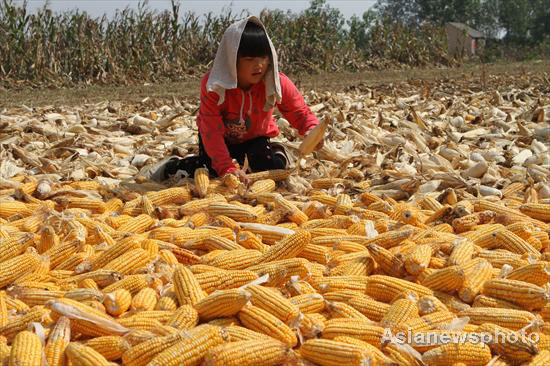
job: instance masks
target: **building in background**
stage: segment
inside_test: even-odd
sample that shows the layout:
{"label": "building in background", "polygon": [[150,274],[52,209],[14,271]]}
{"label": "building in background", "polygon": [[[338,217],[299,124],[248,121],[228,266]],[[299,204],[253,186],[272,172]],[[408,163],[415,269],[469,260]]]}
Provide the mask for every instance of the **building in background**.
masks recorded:
{"label": "building in background", "polygon": [[446,24],[446,31],[448,42],[448,49],[449,55],[456,57],[471,57],[481,53],[485,43],[486,36],[482,33],[462,23],[451,22]]}

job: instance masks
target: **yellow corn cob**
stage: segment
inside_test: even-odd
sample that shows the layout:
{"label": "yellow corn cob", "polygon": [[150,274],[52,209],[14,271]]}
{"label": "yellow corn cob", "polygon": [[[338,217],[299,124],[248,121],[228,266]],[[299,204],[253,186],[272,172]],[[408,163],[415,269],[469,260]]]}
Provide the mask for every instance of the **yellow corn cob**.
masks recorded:
{"label": "yellow corn cob", "polygon": [[54,290],[44,290],[33,288],[24,287],[18,286],[13,286],[8,289],[8,295],[15,297],[24,302],[30,306],[40,305],[44,305],[47,301],[63,297],[65,293],[64,291]]}
{"label": "yellow corn cob", "polygon": [[59,237],[55,232],[53,227],[49,225],[45,225],[42,229],[40,233],[40,240],[37,244],[37,249],[40,254],[43,253],[52,247],[59,245],[60,241]]}
{"label": "yellow corn cob", "polygon": [[151,310],[155,309],[158,299],[158,294],[154,289],[150,288],[144,288],[137,293],[132,299],[131,304],[131,309],[134,311],[144,311]]}
{"label": "yellow corn cob", "polygon": [[194,276],[202,289],[207,293],[211,293],[216,290],[228,289],[242,286],[258,278],[257,274],[249,270],[232,270],[228,271],[223,270],[219,271],[200,273]]}
{"label": "yellow corn cob", "polygon": [[11,366],[36,366],[41,364],[42,360],[42,344],[40,338],[34,333],[27,331],[23,331],[18,333],[13,342],[11,347],[11,351],[8,364]]}
{"label": "yellow corn cob", "polygon": [[107,294],[106,295],[103,303],[108,313],[113,316],[118,316],[126,312],[129,308],[131,304],[132,298],[130,292],[124,289],[119,289]]}
{"label": "yellow corn cob", "polygon": [[206,297],[205,292],[201,289],[201,285],[197,278],[191,272],[188,268],[182,265],[178,265],[175,270],[173,280],[175,292],[176,292],[180,305],[190,304],[193,305],[197,304],[199,301]]}
{"label": "yellow corn cob", "polygon": [[236,317],[223,317],[225,318],[220,318],[214,319],[205,324],[207,324],[217,326],[224,328],[230,326],[241,325],[239,321]]}
{"label": "yellow corn cob", "polygon": [[214,366],[239,366],[243,365],[254,366],[273,366],[281,364],[288,360],[291,357],[289,348],[283,344],[275,340],[267,339],[261,339],[257,340],[250,340],[240,341],[222,344],[210,349],[205,356],[204,361],[205,365]]}
{"label": "yellow corn cob", "polygon": [[73,332],[91,336],[118,335],[125,334],[128,330],[108,315],[91,307],[74,300],[68,299],[58,299],[47,302],[47,307],[50,309],[53,320],[56,320],[62,316],[66,316],[71,318],[71,328]]}
{"label": "yellow corn cob", "polygon": [[522,281],[503,279],[492,279],[484,283],[483,294],[514,303],[523,307],[528,310],[540,310],[546,303],[550,302],[550,294],[547,289]]}
{"label": "yellow corn cob", "polygon": [[283,210],[287,213],[288,217],[291,221],[296,223],[297,225],[301,225],[308,221],[309,219],[306,214],[302,211],[295,205],[291,202],[284,198],[279,194],[274,194],[274,203]]}
{"label": "yellow corn cob", "polygon": [[241,310],[238,314],[238,318],[244,326],[250,329],[270,336],[282,342],[287,346],[294,347],[298,341],[293,331],[276,317],[270,313],[258,307],[251,305],[247,305],[241,309]]}
{"label": "yellow corn cob", "polygon": [[262,252],[256,250],[244,249],[234,250],[224,251],[220,254],[214,257],[207,260],[203,260],[203,263],[209,265],[219,268],[228,270],[233,269],[244,269],[255,263],[262,256]]}
{"label": "yellow corn cob", "polygon": [[169,291],[164,293],[164,295],[159,297],[157,302],[156,303],[155,310],[162,310],[175,311],[178,307],[178,302],[176,294],[174,291]]}
{"label": "yellow corn cob", "polygon": [[534,284],[538,286],[543,286],[550,281],[550,263],[546,262],[539,262],[524,266],[514,270],[507,275],[506,279],[522,281],[527,282]]}
{"label": "yellow corn cob", "polygon": [[229,317],[237,314],[250,299],[250,293],[243,289],[229,289],[223,290],[216,291],[196,303],[194,307],[197,311],[201,319],[212,319],[222,317]]}
{"label": "yellow corn cob", "polygon": [[496,308],[474,307],[463,311],[458,314],[461,318],[466,316],[470,318],[470,324],[480,325],[484,323],[490,323],[513,330],[519,330],[526,326],[531,324],[535,319],[535,315],[527,311],[510,309]]}
{"label": "yellow corn cob", "polygon": [[33,239],[33,234],[30,233],[26,233],[18,237],[13,237],[4,240],[0,240],[0,248],[1,252],[0,257],[0,263],[12,258],[23,253],[32,243]]}
{"label": "yellow corn cob", "polygon": [[66,354],[68,359],[73,365],[92,366],[111,366],[112,364],[103,357],[100,353],[96,351],[92,348],[82,344],[74,342],[71,342],[66,349]]}
{"label": "yellow corn cob", "polygon": [[258,180],[253,183],[250,187],[249,189],[249,193],[255,196],[256,195],[263,193],[270,192],[274,191],[276,188],[276,184],[274,180],[272,179],[264,179],[262,180]]}
{"label": "yellow corn cob", "polygon": [[270,336],[254,331],[248,329],[244,327],[236,325],[231,325],[223,329],[226,334],[229,342],[245,341],[252,340],[258,340],[267,339],[274,340]]}
{"label": "yellow corn cob", "polygon": [[492,341],[488,343],[488,345],[494,353],[501,355],[504,358],[514,363],[529,362],[538,352],[538,350],[535,343],[526,336],[514,331],[492,324],[486,323],[488,324],[483,324],[478,327],[478,332],[494,335]]}
{"label": "yellow corn cob", "polygon": [[130,349],[130,345],[127,340],[120,336],[104,336],[91,339],[85,342],[84,345],[93,349],[104,357],[107,361],[112,361],[120,359],[124,353]]}
{"label": "yellow corn cob", "polygon": [[142,214],[129,220],[125,223],[118,227],[117,231],[124,233],[128,232],[131,233],[143,233],[150,227],[154,224],[155,220],[150,216],[146,214]]}
{"label": "yellow corn cob", "polygon": [[210,203],[207,208],[208,214],[213,216],[223,215],[231,218],[237,221],[248,222],[253,222],[258,219],[258,215],[251,211],[251,210],[237,205],[224,203]]}
{"label": "yellow corn cob", "polygon": [[441,346],[426,352],[422,358],[424,362],[427,366],[451,365],[462,362],[467,365],[476,366],[484,366],[492,359],[491,352],[488,346],[482,343],[472,343],[466,342],[464,343],[452,343]]}
{"label": "yellow corn cob", "polygon": [[0,329],[2,329],[8,322],[8,309],[6,299],[6,294],[4,291],[0,291]]}
{"label": "yellow corn cob", "polygon": [[184,329],[189,329],[197,325],[199,319],[198,312],[190,305],[182,305],[173,313],[171,318],[167,321],[167,325],[171,326],[177,329],[183,330]]}
{"label": "yellow corn cob", "polygon": [[283,259],[292,258],[299,254],[311,240],[311,234],[306,231],[300,231],[288,236],[268,249],[254,264],[259,264]]}
{"label": "yellow corn cob", "polygon": [[250,299],[253,305],[266,311],[273,315],[286,324],[291,325],[295,323],[299,316],[301,309],[293,303],[291,299],[290,300],[281,295],[277,292],[265,287],[257,285],[246,286],[246,290],[251,295]]}
{"label": "yellow corn cob", "polygon": [[234,174],[227,173],[229,174],[225,174],[222,178],[223,184],[227,187],[231,189],[236,189],[241,184],[239,178]]}
{"label": "yellow corn cob", "polygon": [[175,187],[153,192],[149,192],[146,194],[153,204],[155,206],[161,206],[169,204],[180,204],[185,203],[191,200],[191,193],[187,187]]}
{"label": "yellow corn cob", "polygon": [[409,282],[409,281],[382,275],[373,275],[368,278],[367,289],[366,294],[379,301],[388,302],[390,301],[402,292],[406,290],[415,292],[419,296],[428,296],[433,294],[432,290],[424,286]]}
{"label": "yellow corn cob", "polygon": [[496,232],[495,237],[498,242],[499,242],[501,247],[511,252],[519,254],[532,254],[536,256],[540,256],[540,252],[527,242],[508,230],[501,230]]}
{"label": "yellow corn cob", "polygon": [[64,352],[70,341],[71,333],[69,317],[60,317],[49,335],[44,351],[45,356],[48,366],[61,366],[65,364],[65,359]]}
{"label": "yellow corn cob", "polygon": [[332,319],[339,318],[349,318],[365,320],[370,321],[366,316],[351,306],[343,302],[333,302],[327,301],[326,306],[329,313]]}
{"label": "yellow corn cob", "polygon": [[526,366],[543,366],[547,365],[550,361],[550,351],[546,350],[543,350],[537,355],[532,358],[529,362],[524,364]]}
{"label": "yellow corn cob", "polygon": [[432,246],[426,245],[418,245],[413,251],[406,256],[405,263],[405,268],[409,274],[414,275],[420,274],[423,270],[429,266],[431,257],[433,252]]}
{"label": "yellow corn cob", "polygon": [[314,151],[317,146],[323,139],[327,128],[330,122],[330,118],[327,114],[322,120],[315,128],[308,132],[308,133],[300,145],[298,150],[300,157],[304,157],[308,155]]}
{"label": "yellow corn cob", "polygon": [[148,263],[150,259],[149,253],[143,249],[137,248],[123,254],[117,258],[106,264],[103,269],[115,271],[124,274],[124,275],[133,273],[137,269],[144,267]]}
{"label": "yellow corn cob", "polygon": [[236,236],[236,242],[243,247],[247,249],[251,249],[258,250],[262,252],[266,251],[268,247],[262,243],[261,237],[249,231],[239,231]]}
{"label": "yellow corn cob", "polygon": [[484,285],[484,283],[492,278],[493,269],[489,262],[482,260],[479,264],[474,267],[473,270],[466,272],[466,276],[461,288],[458,290],[458,294],[461,300],[467,303],[472,303],[477,295],[480,293]]}
{"label": "yellow corn cob", "polygon": [[455,318],[455,314],[443,310],[441,311],[437,311],[423,316],[419,318],[413,319],[408,320],[401,324],[395,326],[396,332],[400,332],[403,334],[407,334],[408,331],[414,334],[421,332],[424,332],[448,326]]}
{"label": "yellow corn cob", "polygon": [[308,294],[298,295],[293,297],[289,299],[290,303],[296,307],[300,312],[305,313],[317,313],[323,311],[325,308],[325,303],[324,299],[322,295],[315,293]]}
{"label": "yellow corn cob", "polygon": [[197,168],[194,173],[194,177],[195,189],[199,197],[204,198],[208,192],[208,188],[210,184],[209,175],[208,169],[204,168]]}
{"label": "yellow corn cob", "polygon": [[247,177],[251,182],[255,182],[259,180],[270,179],[275,181],[279,181],[284,180],[290,175],[291,171],[289,170],[284,170],[280,169],[278,170],[271,170],[259,172],[251,173],[247,175]]}
{"label": "yellow corn cob", "polygon": [[316,293],[316,291],[307,281],[301,280],[295,280],[291,279],[290,281],[285,284],[285,289],[291,297],[292,296],[296,296],[306,294],[312,294]]}
{"label": "yellow corn cob", "polygon": [[298,256],[299,257],[307,259],[312,262],[314,262],[326,265],[330,261],[332,249],[330,248],[309,243],[305,246]]}
{"label": "yellow corn cob", "polygon": [[188,332],[188,337],[174,344],[160,353],[152,359],[148,366],[173,366],[182,365],[195,366],[199,364],[208,350],[224,342],[222,335],[222,331],[219,327],[208,325],[202,325]]}
{"label": "yellow corn cob", "polygon": [[449,266],[458,265],[463,265],[469,262],[474,254],[475,248],[472,242],[468,241],[464,241],[459,243],[454,246],[450,256],[449,255],[448,264]]}
{"label": "yellow corn cob", "polygon": [[365,295],[353,297],[347,303],[365,315],[370,319],[374,321],[381,321],[382,319],[389,309],[390,305],[385,303],[374,300],[366,296]]}
{"label": "yellow corn cob", "polygon": [[361,366],[375,364],[375,356],[373,352],[366,348],[353,344],[324,339],[312,339],[306,341],[300,348],[300,355],[307,360],[323,366],[331,366],[346,365]]}
{"label": "yellow corn cob", "polygon": [[368,244],[367,248],[374,260],[378,265],[380,270],[389,275],[395,277],[404,277],[405,267],[400,255],[398,256],[393,255],[390,251],[382,247],[375,244]]}
{"label": "yellow corn cob", "polygon": [[328,276],[326,277],[312,278],[312,285],[322,293],[331,291],[346,290],[353,290],[363,292],[365,292],[367,285],[367,278],[360,276]]}
{"label": "yellow corn cob", "polygon": [[398,325],[406,321],[420,317],[419,313],[419,309],[417,303],[417,299],[412,296],[407,296],[407,297],[394,301],[389,308],[387,313],[384,316],[380,322],[380,325],[389,328],[393,328]]}
{"label": "yellow corn cob", "polygon": [[14,337],[20,332],[27,329],[31,322],[40,322],[42,318],[46,316],[47,312],[44,308],[40,307],[33,307],[29,312],[11,319],[8,318],[8,321],[6,325],[0,328],[0,334],[10,340]]}
{"label": "yellow corn cob", "polygon": [[451,293],[462,287],[464,283],[465,279],[465,274],[463,268],[455,265],[442,269],[437,270],[433,273],[426,276],[421,282],[422,285],[432,290],[434,290]]}
{"label": "yellow corn cob", "polygon": [[527,203],[520,206],[519,209],[522,213],[534,219],[540,220],[544,222],[550,222],[550,204],[536,203]]}
{"label": "yellow corn cob", "polygon": [[325,327],[321,336],[326,339],[333,339],[339,336],[349,336],[366,342],[374,346],[379,349],[383,346],[381,342],[385,332],[384,328],[381,327],[374,324],[370,321],[350,318],[336,318],[328,320],[325,324]]}
{"label": "yellow corn cob", "polygon": [[474,307],[497,308],[523,310],[521,306],[515,304],[508,301],[503,300],[488,296],[481,295],[476,296],[472,305]]}
{"label": "yellow corn cob", "polygon": [[24,217],[32,215],[33,211],[23,202],[6,200],[0,200],[0,218],[8,218],[11,216],[18,214]]}
{"label": "yellow corn cob", "polygon": [[28,272],[33,270],[40,265],[41,260],[39,256],[31,253],[27,254],[23,254],[16,256],[1,263],[0,268],[0,288],[3,288],[10,284],[19,277],[23,275]]}

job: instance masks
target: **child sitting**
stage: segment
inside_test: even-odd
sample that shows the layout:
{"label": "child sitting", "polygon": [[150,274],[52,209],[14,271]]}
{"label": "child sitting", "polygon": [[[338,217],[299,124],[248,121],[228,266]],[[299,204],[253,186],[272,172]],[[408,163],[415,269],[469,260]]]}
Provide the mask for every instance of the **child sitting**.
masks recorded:
{"label": "child sitting", "polygon": [[247,19],[232,24],[225,32],[218,48],[212,69],[203,78],[201,84],[200,106],[197,118],[199,134],[199,155],[185,158],[172,157],[160,163],[152,174],[152,179],[160,181],[170,178],[176,174],[192,177],[196,168],[207,167],[213,177],[234,174],[242,181],[246,180],[245,172],[241,170],[246,155],[252,172],[276,169],[284,169],[290,164],[282,145],[270,142],[270,138],[277,136],[280,132],[272,115],[275,105],[284,117],[303,136],[320,123],[305,103],[304,99],[290,79],[278,70],[277,55],[272,43],[259,19],[252,16]]}

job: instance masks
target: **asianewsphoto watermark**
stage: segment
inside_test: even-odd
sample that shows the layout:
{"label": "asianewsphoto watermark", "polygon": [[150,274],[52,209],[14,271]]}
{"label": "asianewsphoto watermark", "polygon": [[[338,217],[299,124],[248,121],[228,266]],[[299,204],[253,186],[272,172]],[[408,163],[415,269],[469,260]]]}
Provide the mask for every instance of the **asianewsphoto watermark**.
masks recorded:
{"label": "asianewsphoto watermark", "polygon": [[406,332],[398,332],[394,334],[389,328],[386,328],[383,337],[382,341],[400,344],[406,344],[414,346],[426,346],[452,344],[467,343],[480,344],[478,343],[491,344],[514,344],[521,342],[536,344],[540,341],[540,335],[537,333],[526,334],[524,331],[508,332],[495,331],[494,333],[482,332],[446,331],[435,331],[413,332],[410,330]]}

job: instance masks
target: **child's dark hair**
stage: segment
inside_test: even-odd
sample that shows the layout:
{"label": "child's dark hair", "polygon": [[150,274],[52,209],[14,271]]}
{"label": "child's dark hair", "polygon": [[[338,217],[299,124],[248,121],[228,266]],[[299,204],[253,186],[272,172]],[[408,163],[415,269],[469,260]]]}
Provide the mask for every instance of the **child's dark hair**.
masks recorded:
{"label": "child's dark hair", "polygon": [[271,51],[267,35],[263,28],[254,22],[249,21],[246,25],[241,37],[239,45],[238,54],[239,57],[260,57],[267,56],[271,57]]}

